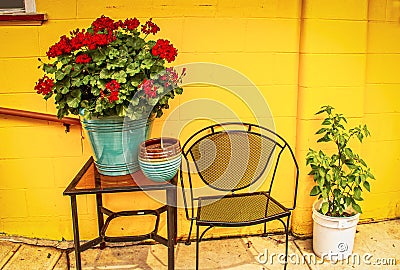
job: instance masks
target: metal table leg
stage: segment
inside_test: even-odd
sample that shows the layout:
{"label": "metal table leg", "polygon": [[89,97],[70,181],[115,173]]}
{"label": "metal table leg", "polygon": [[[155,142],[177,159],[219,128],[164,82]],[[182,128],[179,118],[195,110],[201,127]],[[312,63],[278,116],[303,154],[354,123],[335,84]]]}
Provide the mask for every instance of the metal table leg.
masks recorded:
{"label": "metal table leg", "polygon": [[98,225],[98,234],[101,239],[100,248],[100,249],[104,249],[106,245],[105,244],[104,240],[101,234],[102,230],[104,226],[104,218],[102,210],[103,206],[102,198],[102,194],[100,193],[101,194],[96,194],[97,213]]}
{"label": "metal table leg", "polygon": [[174,247],[176,243],[177,227],[176,218],[177,220],[176,195],[176,188],[171,188],[173,189],[167,189],[166,193],[167,201],[167,219],[168,241],[168,268],[169,270],[173,270],[174,268]]}
{"label": "metal table leg", "polygon": [[80,248],[79,229],[78,220],[77,207],[76,196],[72,194],[71,199],[72,219],[73,224],[74,244],[75,256],[76,264],[76,268],[77,270],[81,270],[81,263]]}

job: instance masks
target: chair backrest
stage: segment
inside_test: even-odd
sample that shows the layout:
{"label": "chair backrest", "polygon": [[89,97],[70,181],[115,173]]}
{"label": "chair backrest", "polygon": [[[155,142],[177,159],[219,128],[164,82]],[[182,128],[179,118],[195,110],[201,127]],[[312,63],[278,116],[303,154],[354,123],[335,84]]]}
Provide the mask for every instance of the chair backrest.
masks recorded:
{"label": "chair backrest", "polygon": [[248,187],[260,178],[267,166],[277,144],[274,140],[259,133],[247,130],[223,130],[217,131],[214,129],[211,133],[207,134],[194,142],[186,154],[190,154],[193,162],[201,179],[210,187],[217,190],[228,191],[236,191]]}
{"label": "chair backrest", "polygon": [[[217,191],[234,192],[249,187],[261,179],[265,179],[267,171],[271,177],[269,179],[269,187],[266,191],[271,192],[278,165],[282,152],[286,149],[288,149],[293,159],[296,169],[294,199],[293,209],[295,205],[297,193],[298,175],[298,166],[292,150],[286,141],[279,135],[273,131],[264,127],[253,124],[238,122],[240,123],[224,123],[212,125],[204,128],[193,134],[182,146],[182,153],[188,172],[189,186],[192,210],[194,206],[194,196],[192,178],[191,174],[196,173],[207,187]],[[187,199],[182,170],[181,168],[181,184],[183,191],[183,195],[186,211],[187,209]],[[272,169],[272,173],[268,172]]]}
{"label": "chair backrest", "polygon": [[[275,153],[279,159],[281,152],[288,146],[285,140],[273,131],[255,124],[241,123],[223,123],[210,126],[202,129],[191,136],[185,143],[182,148],[182,154],[188,163],[193,162],[200,177],[205,184],[214,189],[224,191],[234,191],[243,189],[255,183],[264,173]],[[274,162],[276,167],[278,162]]]}

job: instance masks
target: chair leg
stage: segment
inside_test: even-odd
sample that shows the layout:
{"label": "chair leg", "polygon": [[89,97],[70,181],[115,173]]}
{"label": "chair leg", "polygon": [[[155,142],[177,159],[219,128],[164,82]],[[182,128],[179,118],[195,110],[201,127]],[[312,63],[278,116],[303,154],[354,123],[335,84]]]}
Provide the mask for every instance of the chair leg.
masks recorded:
{"label": "chair leg", "polygon": [[287,218],[287,222],[285,228],[286,239],[285,244],[285,259],[284,270],[286,270],[288,262],[288,255],[289,241],[288,237],[289,233],[289,228],[290,214]]}
{"label": "chair leg", "polygon": [[263,234],[262,236],[266,237],[267,236],[266,227],[267,226],[265,221],[264,225],[264,229]]}
{"label": "chair leg", "polygon": [[190,239],[193,225],[193,220],[192,218],[190,225],[190,227],[188,237],[186,241],[185,240],[185,245],[190,245],[191,243]]}
{"label": "chair leg", "polygon": [[200,269],[199,268],[199,244],[200,240],[199,231],[199,225],[196,224],[196,270]]}

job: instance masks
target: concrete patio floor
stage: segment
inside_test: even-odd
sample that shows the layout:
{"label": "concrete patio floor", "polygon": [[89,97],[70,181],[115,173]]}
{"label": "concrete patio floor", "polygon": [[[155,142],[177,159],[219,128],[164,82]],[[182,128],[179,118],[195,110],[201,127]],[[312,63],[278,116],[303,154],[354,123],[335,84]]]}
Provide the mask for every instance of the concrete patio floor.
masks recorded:
{"label": "concrete patio floor", "polygon": [[[400,269],[400,219],[388,221],[358,225],[353,254],[359,255],[360,260],[339,261],[335,264],[328,261],[323,262],[317,257],[313,262],[312,239],[298,239],[291,237],[289,245],[289,264],[287,269],[381,269]],[[265,237],[248,237],[224,239],[201,242],[200,269],[283,269],[283,265],[279,261],[279,254],[284,252],[284,235],[273,235]],[[73,244],[69,241],[60,242],[2,236],[0,236],[0,269],[10,270],[75,269],[75,259],[73,251],[67,255],[65,250]],[[130,244],[121,244],[103,249],[95,248],[82,252],[83,269],[167,269],[167,248],[160,244]],[[178,243],[175,250],[175,269],[195,269],[195,243],[187,246],[183,243]]]}

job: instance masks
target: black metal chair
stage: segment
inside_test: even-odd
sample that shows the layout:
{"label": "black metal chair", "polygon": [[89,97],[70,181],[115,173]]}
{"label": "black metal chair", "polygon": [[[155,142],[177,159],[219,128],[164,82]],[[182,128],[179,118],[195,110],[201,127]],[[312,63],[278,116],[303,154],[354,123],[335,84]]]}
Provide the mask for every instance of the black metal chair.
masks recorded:
{"label": "black metal chair", "polygon": [[[237,227],[264,224],[264,234],[266,234],[266,223],[273,220],[279,220],[284,226],[286,237],[285,270],[287,264],[289,225],[291,211],[296,207],[296,201],[299,169],[293,151],[285,140],[273,131],[255,124],[243,123],[222,123],[209,126],[200,130],[194,134],[182,145],[183,164],[187,169],[187,177],[182,167],[180,173],[181,184],[187,219],[191,221],[189,234],[186,243],[190,245],[190,239],[193,223],[196,222],[196,269],[199,269],[199,244],[206,232],[213,227]],[[287,188],[291,182],[294,189],[288,189],[283,192],[293,192],[294,198],[289,209],[272,197],[272,188],[277,172],[279,162],[285,150],[289,152],[289,156],[293,159],[293,181],[287,181]],[[262,186],[267,186],[266,191],[256,191]],[[200,226],[208,227],[200,234]],[[201,180],[194,179],[196,174]],[[283,218],[287,219],[285,224]]]}

